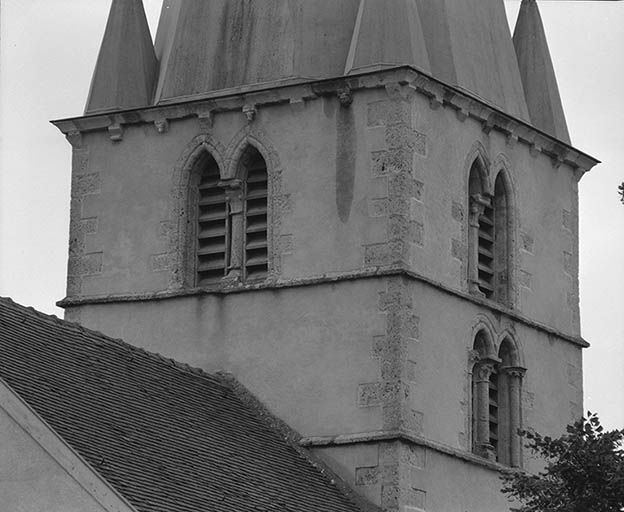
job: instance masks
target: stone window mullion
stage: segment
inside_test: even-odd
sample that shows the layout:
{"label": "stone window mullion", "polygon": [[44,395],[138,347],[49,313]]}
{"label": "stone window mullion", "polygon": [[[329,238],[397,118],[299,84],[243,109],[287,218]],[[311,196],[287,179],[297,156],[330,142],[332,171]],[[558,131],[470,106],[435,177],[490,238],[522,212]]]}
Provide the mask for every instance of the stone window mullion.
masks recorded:
{"label": "stone window mullion", "polygon": [[509,409],[508,414],[510,431],[509,434],[509,449],[510,457],[509,464],[513,467],[521,467],[522,463],[522,447],[521,438],[518,431],[522,426],[521,409],[521,402],[522,382],[526,369],[519,367],[505,367],[500,370],[506,375],[508,383],[509,397]]}
{"label": "stone window mullion", "polygon": [[225,190],[227,206],[227,258],[226,279],[231,280],[242,280],[243,258],[244,234],[244,215],[243,184],[241,180],[237,179],[233,179],[219,183]]}

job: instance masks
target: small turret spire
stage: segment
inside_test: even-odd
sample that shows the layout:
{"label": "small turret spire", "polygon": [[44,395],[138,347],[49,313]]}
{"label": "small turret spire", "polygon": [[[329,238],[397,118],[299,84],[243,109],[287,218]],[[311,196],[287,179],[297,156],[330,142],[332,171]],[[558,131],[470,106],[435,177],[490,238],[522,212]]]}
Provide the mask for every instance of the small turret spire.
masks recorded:
{"label": "small turret spire", "polygon": [[350,49],[345,69],[345,75],[361,69],[396,66],[401,65],[410,65],[430,73],[430,65],[420,20],[416,4],[413,0],[360,0],[360,4]]}
{"label": "small turret spire", "polygon": [[523,0],[514,34],[513,39],[531,121],[534,126],[566,143],[571,143],[560,95],[543,25],[538,6],[536,0]]}
{"label": "small turret spire", "polygon": [[147,106],[151,103],[158,65],[143,5],[142,0],[113,0],[91,85],[89,96],[85,110],[86,114],[102,111]]}

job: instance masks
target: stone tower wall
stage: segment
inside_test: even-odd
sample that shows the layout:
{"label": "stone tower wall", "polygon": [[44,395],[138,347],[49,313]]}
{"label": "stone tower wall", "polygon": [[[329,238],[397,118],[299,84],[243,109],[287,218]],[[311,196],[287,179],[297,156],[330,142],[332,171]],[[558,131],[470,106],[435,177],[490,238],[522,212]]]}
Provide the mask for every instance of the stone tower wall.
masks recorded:
{"label": "stone tower wall", "polygon": [[215,114],[211,127],[196,118],[169,121],[166,133],[160,133],[152,123],[124,126],[122,140],[113,143],[107,130],[83,134],[74,155],[68,297],[73,300],[189,290],[192,273],[185,264],[186,190],[190,162],[203,144],[211,149],[225,178],[233,176],[237,154],[247,142],[257,145],[269,165],[270,254],[271,282],[286,282],[401,267],[462,294],[467,292],[468,173],[474,157],[481,156],[488,165],[492,188],[497,171],[505,169],[513,189],[510,212],[512,218],[511,299],[514,311],[571,336],[579,335],[576,177],[566,164],[554,166],[552,158],[495,130],[485,130],[480,122],[446,107],[432,109],[426,96],[400,88],[357,91],[349,108],[342,107],[335,96],[260,108],[251,124],[240,111]]}
{"label": "stone tower wall", "polygon": [[[381,76],[359,88],[327,83],[314,90],[297,88],[260,92],[256,104],[246,95],[113,117],[104,129],[95,129],[96,118],[73,122],[84,129],[68,131],[74,150],[67,311],[67,318],[208,371],[231,372],[273,412],[303,436],[302,443],[317,451],[358,492],[390,511],[405,506],[429,510],[496,510],[506,506],[503,496],[479,489],[498,487],[501,466],[471,454],[471,378],[474,337],[479,328],[489,332],[495,353],[504,337],[514,340],[526,372],[521,397],[525,425],[554,434],[582,412],[581,346],[578,319],[576,175],[566,162],[541,149],[538,136],[530,143],[516,133],[510,120],[503,130],[486,106],[423,92],[422,82],[387,81]],[[190,171],[199,154],[208,148],[219,166],[222,179],[234,178],[238,158],[247,143],[255,146],[266,160],[269,180],[269,276],[266,282],[242,285],[222,284],[201,290],[194,287],[189,255],[187,191]],[[468,294],[468,173],[477,156],[485,163],[491,188],[497,172],[504,168],[510,183],[511,307]]]}

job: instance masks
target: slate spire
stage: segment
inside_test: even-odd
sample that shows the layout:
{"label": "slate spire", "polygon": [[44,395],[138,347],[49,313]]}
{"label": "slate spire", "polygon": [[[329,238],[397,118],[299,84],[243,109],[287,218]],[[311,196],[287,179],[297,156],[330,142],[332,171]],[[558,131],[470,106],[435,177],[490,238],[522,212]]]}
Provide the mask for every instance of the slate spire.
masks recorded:
{"label": "slate spire", "polygon": [[85,110],[85,114],[101,111],[122,109],[146,106],[151,104],[158,65],[143,5],[142,0],[113,0],[91,84],[89,96]]}
{"label": "slate spire", "polygon": [[430,65],[419,15],[416,4],[413,0],[361,0],[345,69],[345,75],[359,70],[402,65],[410,65],[430,73]]}
{"label": "slate spire", "polygon": [[536,0],[523,0],[513,38],[516,53],[531,121],[534,126],[566,143],[570,144],[570,139],[564,112],[553,66],[539,9]]}

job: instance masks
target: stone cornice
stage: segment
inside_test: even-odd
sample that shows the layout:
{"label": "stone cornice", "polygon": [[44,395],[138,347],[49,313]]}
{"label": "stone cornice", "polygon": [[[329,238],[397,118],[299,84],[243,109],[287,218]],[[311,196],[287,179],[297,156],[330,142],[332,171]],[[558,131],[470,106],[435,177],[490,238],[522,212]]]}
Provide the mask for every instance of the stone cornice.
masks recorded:
{"label": "stone cornice", "polygon": [[464,460],[464,461],[487,468],[500,473],[511,473],[519,471],[519,470],[485,459],[469,452],[434,441],[407,431],[397,430],[383,430],[378,431],[330,436],[320,436],[304,437],[299,440],[299,444],[307,448],[325,448],[339,446],[352,445],[364,443],[398,441],[419,445],[443,454]]}
{"label": "stone cornice", "polygon": [[600,161],[518,119],[464,90],[449,85],[417,69],[407,66],[402,66],[386,70],[358,73],[339,78],[315,80],[294,78],[215,91],[208,93],[162,101],[158,105],[144,108],[103,112],[85,116],[51,121],[62,133],[75,138],[75,134],[93,131],[109,130],[112,140],[119,141],[123,138],[123,125],[153,123],[159,133],[165,133],[164,127],[172,120],[190,118],[210,119],[221,112],[236,111],[247,114],[253,109],[254,113],[266,106],[278,104],[299,103],[333,95],[342,98],[348,90],[348,96],[360,90],[385,88],[396,91],[406,97],[413,91],[428,98],[432,108],[452,108],[460,120],[471,118],[480,123],[486,134],[494,130],[503,134],[510,144],[522,143],[528,146],[532,154],[541,153],[551,159],[554,167],[566,164],[580,177]]}
{"label": "stone cornice", "polygon": [[88,305],[135,302],[143,302],[155,300],[165,300],[183,297],[206,295],[213,295],[222,296],[231,294],[251,292],[259,290],[270,290],[322,285],[340,282],[391,276],[403,277],[424,283],[438,290],[483,307],[493,312],[504,315],[513,320],[583,348],[589,347],[589,343],[581,337],[564,333],[554,328],[533,320],[515,310],[487,299],[480,298],[462,291],[457,290],[419,274],[398,266],[379,268],[303,278],[278,281],[268,281],[251,284],[240,284],[236,285],[218,284],[201,288],[194,288],[157,292],[151,292],[131,294],[117,294],[101,296],[79,297],[67,297],[57,302],[57,306],[65,308]]}

